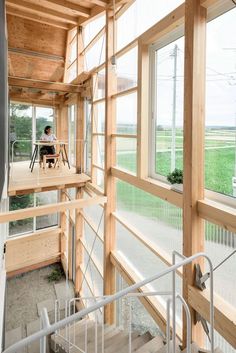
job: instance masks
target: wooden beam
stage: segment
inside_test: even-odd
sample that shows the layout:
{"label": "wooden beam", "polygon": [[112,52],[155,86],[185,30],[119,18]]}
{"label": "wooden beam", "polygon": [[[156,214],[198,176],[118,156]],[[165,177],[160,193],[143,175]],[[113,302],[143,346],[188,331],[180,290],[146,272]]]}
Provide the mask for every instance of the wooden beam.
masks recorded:
{"label": "wooden beam", "polygon": [[106,7],[108,6],[108,1],[106,0],[86,0],[86,2],[90,2],[89,3],[97,5],[105,8]]}
{"label": "wooden beam", "polygon": [[148,160],[147,156],[150,154],[148,152],[149,146],[148,147],[149,142],[149,116],[149,79],[150,75],[149,70],[149,46],[139,41],[138,50],[138,83],[137,106],[137,176],[141,178],[148,178]]}
{"label": "wooden beam", "polygon": [[[83,217],[81,213],[82,209],[78,209],[76,210],[75,221],[75,290],[76,294],[80,294],[80,292],[82,288],[82,283],[83,277],[81,269],[84,257],[83,248],[82,244],[84,232],[84,221]],[[82,199],[83,197],[83,192],[82,188],[77,188],[76,193],[76,198],[78,199]]]}
{"label": "wooden beam", "polygon": [[48,6],[48,5],[54,8],[54,9],[63,13],[69,13],[73,14],[77,16],[81,16],[85,18],[89,18],[91,13],[90,9],[86,7],[84,7],[78,4],[65,0],[43,0],[43,2],[44,6]]}
{"label": "wooden beam", "polygon": [[[199,216],[197,210],[197,201],[204,198],[204,148],[205,126],[205,61],[206,29],[206,9],[200,6],[200,0],[185,0],[185,42],[184,103],[184,158],[183,199],[183,254],[188,257],[196,253],[204,251],[204,243],[205,239],[204,224],[203,220]],[[190,264],[184,267],[183,278],[183,296],[188,302],[188,289],[189,285],[193,285],[195,277],[194,264]],[[201,325],[192,321],[192,340],[196,342],[201,346],[204,342],[204,335]],[[185,315],[183,315],[183,342],[185,347],[187,331]],[[202,258],[200,264],[203,269],[204,263]]]}
{"label": "wooden beam", "polygon": [[41,206],[29,208],[13,211],[8,212],[0,213],[0,223],[5,223],[18,220],[21,220],[37,216],[40,216],[49,214],[53,214],[59,212],[65,212],[66,210],[70,210],[82,208],[102,203],[106,203],[107,198],[102,196],[98,196],[93,198],[87,199],[68,201],[61,202],[48,205]]}
{"label": "wooden beam", "polygon": [[45,104],[52,105],[52,106],[60,104],[61,100],[60,96],[55,98],[51,95],[47,95],[41,96],[43,95],[39,93],[27,92],[11,92],[10,90],[9,95],[9,96],[11,100],[29,102],[33,102],[33,101],[38,103],[42,102],[42,104]]}
{"label": "wooden beam", "polygon": [[230,207],[217,202],[212,201],[207,199],[203,200],[199,200],[197,204],[197,208],[199,216],[206,220],[215,224],[217,224],[221,227],[229,231],[234,232],[236,233],[236,212],[235,208]]}
{"label": "wooden beam", "polygon": [[[230,344],[231,344],[234,349],[236,349],[236,308],[228,303],[222,298],[215,293],[214,294],[214,316],[215,322],[214,326],[216,331]],[[196,288],[192,286],[188,286],[188,299],[189,303],[203,318],[209,322],[210,318],[210,308],[209,301],[210,299],[209,290],[201,291]]]}
{"label": "wooden beam", "polygon": [[[116,88],[116,77],[114,71],[112,70],[111,57],[113,54],[116,44],[114,40],[112,11],[106,10],[106,53],[105,76],[105,170],[104,174],[105,178],[104,185],[104,190],[107,197],[107,202],[105,206],[104,223],[104,295],[112,295],[115,291],[115,268],[111,262],[110,255],[111,252],[115,247],[116,232],[115,221],[112,215],[116,207],[115,194],[116,196],[115,179],[111,173],[111,167],[115,165],[115,160],[116,156],[115,149],[115,140],[111,138],[114,131],[115,121],[115,102],[112,96],[115,92]],[[114,303],[105,307],[104,317],[105,323],[114,324],[115,318],[115,306]]]}
{"label": "wooden beam", "polygon": [[112,167],[111,170],[113,176],[132,185],[162,199],[171,203],[178,207],[182,208],[182,198],[183,200],[182,194],[177,192],[173,190],[171,190],[171,187],[167,184],[150,178],[144,179],[139,178],[136,176],[124,170]]}
{"label": "wooden beam", "polygon": [[138,40],[147,45],[155,42],[159,39],[164,37],[167,34],[173,33],[180,28],[183,28],[184,24],[185,3],[181,5],[176,9],[170,13],[168,15],[158,22],[148,30],[139,37]]}
{"label": "wooden beam", "polygon": [[29,50],[27,50],[23,48],[18,48],[8,47],[8,52],[12,53],[16,53],[17,55],[21,55],[40,58],[47,60],[59,62],[65,62],[64,57],[61,56],[48,54],[40,52]]}
{"label": "wooden beam", "polygon": [[22,10],[14,8],[10,6],[7,6],[6,9],[7,14],[13,15],[19,17],[24,18],[41,23],[42,23],[55,27],[61,28],[67,30],[69,30],[69,24],[54,20],[48,18],[43,15],[42,16],[37,14],[29,13],[26,12]]}
{"label": "wooden beam", "polygon": [[78,25],[80,26],[84,26],[88,24],[90,22],[103,15],[105,10],[104,8],[96,5],[90,10],[90,16],[88,18],[80,17],[78,21]]}
{"label": "wooden beam", "polygon": [[8,82],[9,86],[19,87],[34,88],[42,90],[46,90],[54,92],[64,92],[73,93],[80,92],[81,88],[77,85],[65,84],[66,83],[57,82],[53,82],[37,80],[22,78],[9,76],[8,78]]}
{"label": "wooden beam", "polygon": [[76,25],[77,23],[77,18],[69,15],[65,13],[63,14],[52,9],[46,8],[43,6],[22,0],[7,0],[6,3],[9,7],[11,7],[22,10],[27,13],[29,12],[40,16],[44,16],[45,17],[53,20],[65,22]]}

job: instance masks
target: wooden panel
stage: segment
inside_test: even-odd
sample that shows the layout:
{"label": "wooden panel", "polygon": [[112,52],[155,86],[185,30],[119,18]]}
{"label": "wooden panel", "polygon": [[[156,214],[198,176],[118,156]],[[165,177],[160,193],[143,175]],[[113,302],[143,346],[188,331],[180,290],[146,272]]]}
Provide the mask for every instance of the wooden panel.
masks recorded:
{"label": "wooden panel", "polygon": [[17,48],[21,48],[43,53],[62,56],[65,57],[66,34],[67,32],[65,30],[51,27],[50,25],[42,24],[10,15],[7,15],[8,37],[8,43],[9,47]]}
{"label": "wooden panel", "polygon": [[6,271],[9,272],[16,271],[29,266],[56,258],[60,253],[60,228],[52,230],[48,230],[12,239],[7,240],[6,245]]}
{"label": "wooden panel", "polygon": [[11,60],[11,64],[10,75],[17,77],[21,77],[39,80],[61,82],[63,77],[64,69],[64,63],[49,60],[36,57],[31,57],[27,55],[20,55],[16,53],[9,53],[9,59]]}
{"label": "wooden panel", "polygon": [[[199,252],[204,251],[204,243],[205,239],[204,224],[203,220],[199,216],[197,210],[197,201],[204,198],[204,148],[205,126],[205,61],[206,9],[202,8],[199,0],[185,0],[186,11],[185,28],[185,54],[184,87],[184,147],[183,210],[183,254],[187,257]],[[184,266],[183,277],[183,296],[188,301],[188,285],[193,285],[195,278],[194,263]],[[204,337],[202,328],[199,323],[192,322],[192,339],[200,345],[204,344]],[[183,343],[186,344],[187,327],[186,326],[186,318],[184,314],[183,319]],[[202,268],[205,266],[202,258],[199,262]]]}
{"label": "wooden panel", "polygon": [[[215,328],[219,333],[221,335],[236,349],[236,308],[228,303],[222,298],[216,294],[214,296],[214,306],[215,310],[214,314],[215,320]],[[210,298],[208,289],[203,292],[199,290],[192,286],[189,286],[188,289],[189,304],[204,318],[209,322],[210,313],[209,298]]]}

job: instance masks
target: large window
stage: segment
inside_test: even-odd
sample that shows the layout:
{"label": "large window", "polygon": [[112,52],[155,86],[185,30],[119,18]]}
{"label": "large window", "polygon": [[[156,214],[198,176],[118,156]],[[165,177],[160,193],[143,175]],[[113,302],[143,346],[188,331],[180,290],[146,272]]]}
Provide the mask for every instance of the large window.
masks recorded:
{"label": "large window", "polygon": [[10,161],[12,162],[25,161],[30,160],[33,146],[33,142],[39,140],[44,131],[44,128],[48,125],[52,126],[54,133],[56,128],[55,125],[54,109],[51,107],[47,107],[31,105],[20,103],[10,102],[10,131],[9,135],[10,151]]}
{"label": "large window", "polygon": [[151,68],[152,94],[150,132],[151,137],[150,142],[151,157],[150,164],[150,175],[155,176],[160,175],[165,177],[176,168],[183,169],[183,86],[184,64],[184,38],[181,38],[161,48],[154,46],[151,49]]}
{"label": "large window", "polygon": [[207,30],[206,91],[206,116],[205,139],[205,184],[206,188],[219,193],[236,197],[236,97],[236,70],[236,39],[231,30],[235,27],[236,9],[234,9],[208,23]]}
{"label": "large window", "polygon": [[[23,234],[33,232],[37,230],[41,230],[52,226],[56,226],[58,223],[58,217],[57,213],[53,214],[35,217],[21,220],[12,222],[9,223],[9,234],[10,236]],[[57,191],[50,191],[46,192],[31,194],[22,195],[11,197],[9,199],[9,209],[10,211],[23,209],[32,207],[36,207],[41,205],[45,205],[53,203],[57,203],[58,195]]]}
{"label": "large window", "polygon": [[31,105],[26,104],[14,103],[10,103],[10,127],[9,132],[10,154],[10,161],[16,162],[17,161],[22,161],[29,160],[32,152],[32,134],[33,128],[32,124],[33,118],[33,109]]}

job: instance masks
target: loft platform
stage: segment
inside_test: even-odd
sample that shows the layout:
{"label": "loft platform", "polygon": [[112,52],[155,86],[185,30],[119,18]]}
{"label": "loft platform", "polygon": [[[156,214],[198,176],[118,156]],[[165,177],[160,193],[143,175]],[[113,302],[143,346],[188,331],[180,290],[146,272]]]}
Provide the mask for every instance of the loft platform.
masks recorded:
{"label": "loft platform", "polygon": [[41,167],[36,166],[31,174],[29,167],[29,161],[23,162],[17,162],[12,164],[11,167],[9,179],[8,195],[11,196],[27,194],[31,193],[48,191],[53,190],[58,190],[67,188],[78,187],[82,187],[86,185],[86,183],[90,181],[90,177],[85,174],[76,174],[75,168],[68,169],[68,166],[63,166],[59,169],[56,168],[46,169],[46,173]]}

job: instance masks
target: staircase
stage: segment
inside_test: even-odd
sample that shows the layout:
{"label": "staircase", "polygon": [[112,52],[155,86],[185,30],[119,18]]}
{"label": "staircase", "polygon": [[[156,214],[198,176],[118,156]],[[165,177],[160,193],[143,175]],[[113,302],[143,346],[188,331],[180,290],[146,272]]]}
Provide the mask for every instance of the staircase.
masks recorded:
{"label": "staircase", "polygon": [[104,347],[104,353],[128,353],[130,345],[131,343],[131,352],[142,353],[157,353],[164,345],[163,338],[160,336],[152,337],[149,332],[142,334],[134,331],[131,335],[122,329],[107,325],[97,324],[92,319],[84,319],[66,329],[60,330],[60,332],[51,336],[51,349],[53,352],[64,353],[76,353],[80,352],[93,353],[102,353]]}

